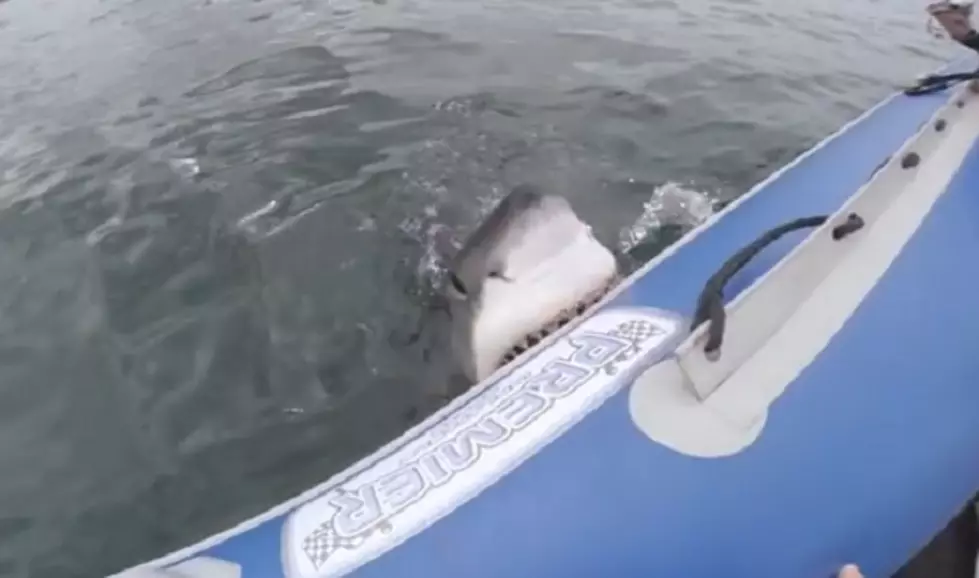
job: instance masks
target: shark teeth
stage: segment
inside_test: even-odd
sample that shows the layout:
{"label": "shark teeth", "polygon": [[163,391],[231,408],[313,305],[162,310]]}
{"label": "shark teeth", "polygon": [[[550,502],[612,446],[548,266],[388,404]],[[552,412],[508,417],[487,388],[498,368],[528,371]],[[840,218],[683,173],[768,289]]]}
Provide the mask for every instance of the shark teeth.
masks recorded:
{"label": "shark teeth", "polygon": [[587,296],[580,301],[573,307],[564,310],[557,316],[537,331],[526,335],[510,348],[501,359],[499,367],[508,365],[533,348],[548,337],[584,313],[592,306],[597,303],[620,281],[620,277],[615,277],[603,287]]}

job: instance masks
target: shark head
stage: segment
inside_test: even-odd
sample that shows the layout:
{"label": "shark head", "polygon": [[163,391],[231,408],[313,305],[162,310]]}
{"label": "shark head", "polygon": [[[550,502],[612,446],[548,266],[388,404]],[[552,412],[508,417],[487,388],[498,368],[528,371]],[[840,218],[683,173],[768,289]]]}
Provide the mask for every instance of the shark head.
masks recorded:
{"label": "shark head", "polygon": [[533,347],[548,335],[569,322],[599,300],[618,279],[618,264],[614,254],[594,237],[590,226],[580,220],[567,200],[562,197],[542,194],[528,187],[516,188],[501,201],[466,241],[451,263],[447,290],[450,298],[452,353],[467,377],[474,382],[480,381]]}

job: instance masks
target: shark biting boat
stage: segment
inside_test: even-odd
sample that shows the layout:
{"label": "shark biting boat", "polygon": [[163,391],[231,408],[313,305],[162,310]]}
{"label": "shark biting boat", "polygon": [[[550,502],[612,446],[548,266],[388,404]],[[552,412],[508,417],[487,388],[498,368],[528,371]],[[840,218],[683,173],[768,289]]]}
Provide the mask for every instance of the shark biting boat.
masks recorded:
{"label": "shark biting boat", "polygon": [[[832,576],[844,563],[857,562],[868,576],[889,576],[930,540],[979,489],[979,359],[975,328],[979,318],[979,259],[968,256],[979,244],[979,93],[961,83],[890,96],[764,180],[638,270],[608,286],[612,266],[571,217],[560,217],[567,240],[548,249],[555,254],[579,244],[589,254],[575,280],[602,291],[515,351],[498,342],[480,362],[474,386],[434,415],[342,473],[269,511],[197,544],[117,574],[117,578],[316,578],[345,575],[368,578],[614,577],[755,578]],[[493,295],[507,295],[506,282],[543,271],[534,262],[491,258],[459,279],[461,299],[473,290],[471,278],[494,278]],[[496,316],[479,331],[496,331],[504,317]],[[506,332],[508,341],[528,328]]]}

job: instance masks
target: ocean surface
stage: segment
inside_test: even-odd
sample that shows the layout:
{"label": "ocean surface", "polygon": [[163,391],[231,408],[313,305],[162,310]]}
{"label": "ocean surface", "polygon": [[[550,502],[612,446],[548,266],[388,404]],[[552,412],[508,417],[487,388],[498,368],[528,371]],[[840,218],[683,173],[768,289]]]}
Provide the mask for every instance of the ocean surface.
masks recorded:
{"label": "ocean surface", "polygon": [[926,33],[923,3],[907,0],[853,2],[841,0],[0,0],[0,577],[100,577],[214,533],[322,481],[435,410],[448,391],[435,322],[443,260],[505,191],[524,182],[568,197],[605,243],[647,258],[728,201],[917,75],[932,70],[959,49]]}

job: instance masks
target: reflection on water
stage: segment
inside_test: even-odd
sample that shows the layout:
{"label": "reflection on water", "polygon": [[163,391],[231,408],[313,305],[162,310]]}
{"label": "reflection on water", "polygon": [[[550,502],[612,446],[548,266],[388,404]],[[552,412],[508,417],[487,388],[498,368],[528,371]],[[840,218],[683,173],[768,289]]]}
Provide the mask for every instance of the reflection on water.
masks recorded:
{"label": "reflection on water", "polygon": [[924,32],[919,6],[909,0],[881,4],[624,0],[601,3],[378,1],[77,0],[9,0],[0,9],[0,369],[0,576],[84,577],[101,575],[185,545],[320,482],[433,411],[452,379],[444,362],[437,292],[441,260],[507,189],[524,181],[567,196],[604,241],[646,259],[709,214],[714,202],[728,200],[906,80],[938,63],[943,49]]}

